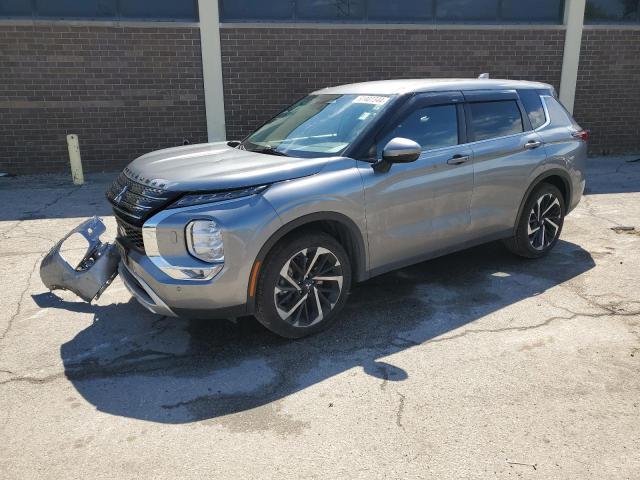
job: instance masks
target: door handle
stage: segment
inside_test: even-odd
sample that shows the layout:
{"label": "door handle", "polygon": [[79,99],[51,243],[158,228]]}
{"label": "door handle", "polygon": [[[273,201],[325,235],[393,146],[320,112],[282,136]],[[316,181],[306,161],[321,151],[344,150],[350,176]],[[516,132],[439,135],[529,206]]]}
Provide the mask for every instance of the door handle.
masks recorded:
{"label": "door handle", "polygon": [[535,140],[531,140],[524,144],[524,149],[533,149],[537,148],[542,145],[542,142]]}
{"label": "door handle", "polygon": [[466,162],[470,159],[469,155],[465,155],[458,154],[454,155],[453,156],[453,157],[447,160],[447,164],[452,165],[457,165],[462,164]]}

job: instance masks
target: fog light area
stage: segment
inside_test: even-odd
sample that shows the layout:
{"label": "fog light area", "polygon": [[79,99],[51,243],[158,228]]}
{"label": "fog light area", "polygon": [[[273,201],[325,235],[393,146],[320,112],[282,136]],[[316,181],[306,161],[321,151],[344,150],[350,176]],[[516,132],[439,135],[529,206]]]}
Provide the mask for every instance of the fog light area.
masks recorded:
{"label": "fog light area", "polygon": [[89,243],[81,233],[73,233],[68,239],[64,241],[59,251],[63,259],[74,269],[78,269],[89,248]]}

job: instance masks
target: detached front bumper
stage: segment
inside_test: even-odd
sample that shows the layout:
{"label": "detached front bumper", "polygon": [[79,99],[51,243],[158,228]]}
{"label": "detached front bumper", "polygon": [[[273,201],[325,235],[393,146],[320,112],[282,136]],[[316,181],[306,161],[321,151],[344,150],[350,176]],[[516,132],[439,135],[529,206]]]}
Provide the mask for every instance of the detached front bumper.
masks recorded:
{"label": "detached front bumper", "polygon": [[[123,233],[113,244],[103,243],[98,238],[106,229],[97,217],[80,225],[57,243],[41,265],[41,278],[49,289],[63,288],[74,292],[87,301],[97,298],[119,273],[128,291],[145,307],[156,314],[174,317],[223,318],[236,317],[253,313],[253,298],[249,292],[250,279],[261,248],[283,224],[271,205],[260,194],[216,203],[162,210],[147,220],[142,227],[143,248],[136,248]],[[213,220],[220,227],[224,245],[224,264],[209,264],[195,258],[189,253],[185,229],[194,220]],[[75,233],[83,234],[90,245],[82,262],[75,267],[68,264],[59,254],[62,243]],[[195,278],[187,274],[189,270],[205,270],[209,268],[214,274]]]}
{"label": "detached front bumper", "polygon": [[[107,229],[98,217],[93,217],[78,226],[57,242],[44,258],[41,263],[40,270],[41,279],[45,286],[51,290],[60,289],[72,291],[84,300],[88,302],[98,298],[111,283],[117,274],[120,257],[118,250],[114,244],[104,243],[99,238]],[[88,244],[87,249],[81,261],[76,266],[72,266],[59,254],[63,243],[74,234],[80,234],[85,238]]]}

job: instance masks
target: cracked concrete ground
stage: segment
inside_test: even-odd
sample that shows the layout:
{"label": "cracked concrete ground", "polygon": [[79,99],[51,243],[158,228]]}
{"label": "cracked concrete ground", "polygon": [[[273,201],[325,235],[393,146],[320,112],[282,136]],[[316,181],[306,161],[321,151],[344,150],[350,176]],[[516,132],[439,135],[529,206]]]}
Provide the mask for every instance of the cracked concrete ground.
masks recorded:
{"label": "cracked concrete ground", "polygon": [[118,278],[95,305],[84,304],[69,293],[49,294],[41,284],[37,270],[42,257],[56,240],[91,214],[103,215],[112,234],[115,226],[102,192],[114,174],[93,175],[81,189],[56,176],[0,180],[0,255],[3,264],[0,327],[0,479],[63,478],[349,478],[470,478],[640,479],[640,234],[640,164],[629,157],[590,160],[588,194],[566,222],[561,241],[551,255],[535,262],[512,258],[499,244],[491,244],[393,272],[357,286],[336,328],[316,337],[294,342],[276,338],[249,318],[227,321],[185,321],[154,316],[132,301]]}

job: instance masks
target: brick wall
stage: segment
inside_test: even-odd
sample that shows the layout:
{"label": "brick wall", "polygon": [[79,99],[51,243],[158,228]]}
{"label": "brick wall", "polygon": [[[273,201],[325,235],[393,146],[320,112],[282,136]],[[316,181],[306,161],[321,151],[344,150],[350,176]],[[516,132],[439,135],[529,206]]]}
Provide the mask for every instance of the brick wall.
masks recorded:
{"label": "brick wall", "polygon": [[62,171],[68,168],[66,133],[77,133],[80,139],[83,162],[86,170],[107,170],[120,168],[137,156],[154,149],[181,144],[184,137],[194,142],[206,141],[206,129],[199,29],[187,26],[165,27],[133,27],[77,26],[36,24],[25,26],[0,25],[0,172],[31,173]]}
{"label": "brick wall", "polygon": [[[185,137],[193,142],[206,141],[206,122],[198,27],[187,26],[74,26],[62,24],[0,25],[0,172],[35,173],[67,170],[66,133],[79,134],[85,170],[115,170],[147,151],[180,144]],[[327,86],[376,79],[422,77],[472,77],[487,71],[494,77],[540,80],[559,87],[564,37],[563,29],[479,29],[243,28],[222,25],[221,34],[225,105],[228,137],[235,139],[243,136],[288,104],[313,90]],[[575,115],[579,122],[592,130],[592,152],[640,152],[640,93],[640,30],[585,27],[576,96]]]}
{"label": "brick wall", "polygon": [[353,82],[395,78],[448,77],[474,77],[483,72],[490,72],[492,77],[543,81],[559,87],[564,41],[564,31],[559,29],[458,29],[444,30],[422,29],[377,29],[345,28],[328,29],[296,28],[231,28],[222,25],[221,36],[226,121],[228,138],[239,139],[292,101],[318,88]]}
{"label": "brick wall", "polygon": [[575,118],[583,127],[591,129],[590,146],[592,153],[640,153],[640,30],[611,28],[585,29],[583,34],[574,111]]}

